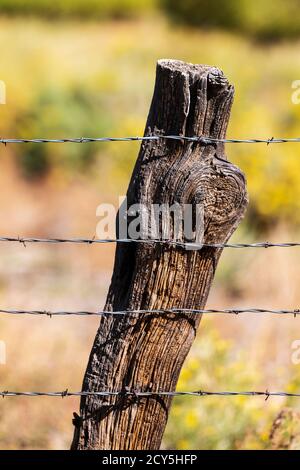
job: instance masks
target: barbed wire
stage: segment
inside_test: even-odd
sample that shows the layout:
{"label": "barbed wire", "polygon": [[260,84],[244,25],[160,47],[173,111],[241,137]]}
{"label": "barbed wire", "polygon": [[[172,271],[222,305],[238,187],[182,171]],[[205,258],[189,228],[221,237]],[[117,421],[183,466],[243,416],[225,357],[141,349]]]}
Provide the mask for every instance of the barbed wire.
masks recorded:
{"label": "barbed wire", "polygon": [[[85,392],[79,391],[72,392],[67,389],[59,392],[13,391],[0,391],[0,396],[4,397],[68,397],[93,396],[127,398],[148,398],[160,396],[178,397],[183,396],[195,396],[199,397],[210,396],[263,396],[266,400],[270,397],[300,397],[300,393],[257,391],[165,391],[147,391],[143,392],[134,390]],[[6,139],[0,138],[0,145],[30,143],[34,144],[49,143],[82,143],[105,142],[143,141],[178,140],[184,142],[193,142],[201,145],[223,143],[236,143],[255,144],[264,143],[268,145],[272,143],[300,143],[300,138],[241,139],[220,139],[197,136],[192,137],[169,135],[164,136],[155,135],[151,136],[86,138],[88,137],[59,139]],[[268,313],[279,315],[291,315],[295,317],[300,314],[300,309],[288,310],[273,310],[257,308],[231,309],[198,309],[172,308],[170,309],[134,310],[118,311],[99,311],[95,312],[83,311],[76,311],[72,312],[62,311],[18,310],[10,310],[0,309],[0,313],[15,315],[45,315],[50,317],[64,315],[90,316],[95,315],[125,315],[130,313],[135,314],[189,313],[198,314],[228,314],[237,315],[245,313],[260,314]],[[300,247],[300,242],[276,243],[263,242],[255,243],[232,243],[202,244],[186,243],[169,240],[143,240],[121,239],[93,239],[73,238],[69,239],[53,238],[0,237],[0,242],[17,242],[26,246],[27,243],[64,243],[87,244],[118,243],[151,243],[175,245],[175,246],[200,248],[204,247],[219,248],[258,248],[281,247]]]}
{"label": "barbed wire", "polygon": [[276,310],[272,309],[252,308],[217,309],[203,309],[183,308],[156,309],[133,309],[114,311],[101,310],[99,311],[60,311],[38,310],[28,310],[0,309],[0,313],[11,315],[25,315],[46,316],[50,317],[55,316],[101,316],[105,315],[120,316],[130,314],[180,314],[213,315],[224,314],[228,315],[251,314],[263,314],[286,315],[291,315],[295,317],[300,315],[300,309],[280,309]]}
{"label": "barbed wire", "polygon": [[190,136],[168,135],[153,135],[149,136],[137,136],[115,137],[97,137],[61,138],[55,138],[51,139],[45,138],[28,139],[14,138],[0,138],[0,145],[30,143],[36,144],[53,143],[83,143],[106,142],[117,142],[140,141],[176,140],[196,143],[204,145],[210,144],[227,143],[233,143],[258,144],[263,143],[268,145],[278,143],[300,143],[300,137],[292,138],[274,138],[274,137],[262,139],[254,138],[243,139],[225,138],[216,138],[201,136]]}
{"label": "barbed wire", "polygon": [[6,242],[19,243],[25,246],[28,244],[32,243],[67,244],[86,244],[90,245],[94,244],[117,243],[131,243],[154,244],[165,244],[177,246],[184,248],[195,249],[200,249],[204,247],[213,248],[259,248],[282,247],[300,247],[300,242],[294,242],[272,243],[267,241],[263,242],[249,243],[205,243],[183,242],[172,240],[146,239],[121,239],[117,238],[113,239],[81,238],[51,238],[13,237],[0,236],[0,242]]}
{"label": "barbed wire", "polygon": [[112,391],[104,391],[90,392],[82,391],[80,392],[76,391],[74,392],[67,390],[56,392],[36,392],[32,391],[26,392],[22,391],[18,392],[12,391],[4,391],[0,392],[0,396],[4,397],[18,397],[22,396],[27,397],[59,397],[63,398],[67,397],[88,396],[95,396],[108,397],[113,396],[122,398],[131,398],[166,396],[176,397],[183,396],[196,396],[200,397],[209,396],[264,396],[266,400],[270,397],[300,397],[300,393],[293,393],[278,391],[280,392],[260,391],[201,391],[203,390],[195,391],[146,391],[144,392],[132,390]]}

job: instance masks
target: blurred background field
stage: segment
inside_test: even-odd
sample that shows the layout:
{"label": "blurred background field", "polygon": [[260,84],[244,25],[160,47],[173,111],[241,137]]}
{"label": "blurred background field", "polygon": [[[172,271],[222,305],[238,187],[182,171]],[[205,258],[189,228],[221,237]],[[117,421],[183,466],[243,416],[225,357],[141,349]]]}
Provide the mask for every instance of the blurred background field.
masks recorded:
{"label": "blurred background field", "polygon": [[[235,86],[236,94],[228,136],[238,138],[299,137],[300,106],[292,103],[292,82],[300,78],[300,23],[296,14],[300,1],[261,1],[257,11],[250,2],[226,1],[222,8],[216,9],[217,1],[191,0],[183,2],[162,0],[66,1],[0,1],[0,40],[2,45],[0,80],[6,83],[8,104],[0,106],[0,136],[37,138],[140,135],[143,131],[152,93],[157,59],[166,57],[219,66]],[[118,195],[124,195],[139,146],[136,142],[100,144],[20,145],[1,147],[0,198],[0,231],[2,235],[53,237],[94,237],[97,223],[96,208],[102,202],[118,203]],[[300,391],[300,366],[291,363],[292,342],[300,338],[299,319],[252,315],[235,317],[212,316],[203,318],[199,334],[183,370],[178,389],[250,390],[259,389]],[[111,275],[114,247],[76,246],[9,246],[3,243],[0,248],[3,262],[0,274],[0,305],[4,308],[80,310],[102,308]],[[0,365],[0,388],[13,390],[79,390],[98,320],[91,318],[31,318],[0,316],[0,339],[7,345],[7,365]],[[227,155],[246,173],[250,198],[248,214],[234,237],[233,241],[299,241],[300,202],[299,144],[265,145],[227,145]],[[284,406],[299,408],[299,400],[226,397],[178,398],[174,402],[163,446],[167,448],[228,449],[271,448],[269,435],[273,421]],[[300,303],[299,249],[273,249],[265,250],[227,250],[223,254],[207,307],[258,306],[268,308],[297,308]],[[0,401],[0,449],[68,449],[72,435],[72,412],[78,410],[78,399],[9,398]]]}

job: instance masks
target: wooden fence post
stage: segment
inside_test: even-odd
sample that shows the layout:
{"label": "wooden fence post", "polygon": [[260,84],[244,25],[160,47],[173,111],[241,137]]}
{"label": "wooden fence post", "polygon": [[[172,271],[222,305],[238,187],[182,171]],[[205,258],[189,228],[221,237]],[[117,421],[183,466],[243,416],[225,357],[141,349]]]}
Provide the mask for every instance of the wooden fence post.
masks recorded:
{"label": "wooden fence post", "polygon": [[[143,141],[127,193],[128,204],[141,203],[146,205],[167,203],[194,204],[201,203],[204,208],[204,243],[225,243],[239,224],[247,205],[245,178],[239,169],[225,159],[223,144],[212,145],[161,139],[157,141]],[[127,390],[144,391],[175,390],[181,368],[194,340],[200,320],[200,315],[179,313],[147,314],[106,315],[102,317],[89,360],[83,384],[83,391],[112,391]],[[134,309],[204,308],[221,251],[220,248],[205,247],[200,250],[190,250],[167,244],[121,244],[117,245],[114,270],[105,308],[110,311]],[[234,91],[221,71],[214,67],[190,64],[172,60],[159,60],[154,93],[144,135],[163,134],[225,138]],[[103,449],[113,450],[159,449],[171,404],[170,396],[157,396],[145,398],[82,396],[79,416],[74,421],[75,428],[72,449]]]}

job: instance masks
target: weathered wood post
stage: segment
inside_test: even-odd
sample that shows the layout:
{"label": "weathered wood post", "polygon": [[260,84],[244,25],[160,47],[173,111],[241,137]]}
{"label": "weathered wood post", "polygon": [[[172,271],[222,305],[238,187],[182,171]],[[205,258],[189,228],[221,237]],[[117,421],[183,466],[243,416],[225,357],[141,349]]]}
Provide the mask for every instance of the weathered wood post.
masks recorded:
{"label": "weathered wood post", "polygon": [[[204,243],[225,243],[235,230],[245,211],[247,200],[244,177],[239,169],[225,159],[223,144],[213,145],[161,139],[143,142],[128,189],[128,204],[141,203],[146,205],[167,203],[194,204],[201,203],[204,208]],[[119,391],[125,389],[139,391],[175,390],[181,368],[194,340],[200,320],[199,315],[178,313],[174,314],[128,314],[121,316],[106,315],[102,317],[89,360],[83,384],[83,391]],[[113,275],[105,307],[108,311],[141,309],[204,308],[221,251],[220,248],[205,247],[200,250],[189,250],[169,244],[142,244],[132,243],[117,245]],[[163,134],[225,138],[234,91],[221,71],[215,67],[189,64],[173,60],[158,61],[155,89],[144,135]],[[88,396],[81,399],[80,418],[74,420],[75,428],[72,449],[159,449],[167,420],[172,398],[166,396],[134,398]]]}

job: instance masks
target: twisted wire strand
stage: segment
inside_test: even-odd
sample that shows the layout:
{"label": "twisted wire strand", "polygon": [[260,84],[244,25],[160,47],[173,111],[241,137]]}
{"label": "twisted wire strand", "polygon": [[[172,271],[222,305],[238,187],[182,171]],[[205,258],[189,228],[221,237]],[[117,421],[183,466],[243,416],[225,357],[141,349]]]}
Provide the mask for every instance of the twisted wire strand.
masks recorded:
{"label": "twisted wire strand", "polygon": [[[168,391],[150,391],[146,392],[134,391],[124,391],[70,392],[66,390],[59,392],[26,392],[4,391],[0,392],[1,397],[40,397],[44,396],[49,397],[93,396],[140,397],[173,396],[263,396],[267,399],[272,396],[285,397],[300,397],[300,393],[257,391],[185,391],[172,392]],[[264,143],[268,145],[272,143],[300,143],[300,138],[280,138],[260,139],[220,139],[197,136],[192,137],[171,135],[163,136],[154,135],[142,137],[110,137],[90,138],[86,137],[61,139],[0,139],[0,143],[4,144],[41,143],[80,143],[103,142],[140,141],[155,141],[163,139],[193,142],[200,144],[235,143],[255,144]],[[281,247],[300,247],[300,242],[282,243],[274,243],[264,242],[248,244],[243,243],[231,244],[201,244],[185,243],[173,241],[151,240],[113,239],[80,239],[38,238],[0,237],[0,242],[18,242],[26,246],[27,243],[69,243],[86,244],[109,243],[166,243],[184,247],[189,246],[197,247],[230,248],[258,248]],[[220,310],[210,309],[173,309],[139,310],[109,312],[105,311],[91,312],[84,311],[80,312],[67,312],[61,311],[55,312],[27,310],[0,310],[1,313],[14,314],[51,315],[101,315],[105,314],[120,315],[131,313],[182,313],[211,314],[220,313],[237,315],[241,313],[268,313],[284,315],[289,314],[296,316],[300,314],[300,310],[270,310],[253,308],[245,309],[224,309]]]}
{"label": "twisted wire strand", "polygon": [[140,141],[176,140],[197,143],[204,145],[208,144],[229,143],[234,143],[256,144],[263,143],[268,145],[278,143],[300,143],[300,137],[292,138],[274,138],[274,137],[262,139],[254,138],[241,139],[229,138],[216,138],[201,136],[190,136],[168,135],[153,135],[149,136],[137,136],[115,137],[97,137],[61,138],[55,138],[51,139],[43,138],[28,139],[14,138],[0,138],[0,145],[30,143],[36,144],[53,143],[82,143],[105,142],[117,142]]}
{"label": "twisted wire strand", "polygon": [[51,392],[19,391],[20,392],[12,391],[4,391],[0,392],[0,396],[4,397],[18,397],[22,396],[27,397],[58,397],[65,398],[63,397],[90,396],[100,396],[104,397],[109,396],[124,397],[122,398],[131,397],[135,398],[142,397],[146,397],[169,396],[173,397],[184,396],[195,396],[199,397],[208,396],[262,396],[266,398],[266,400],[270,397],[300,397],[300,393],[291,393],[279,391],[280,392],[258,391],[201,391],[203,390],[195,391],[147,391],[143,392],[134,390],[130,391],[127,390],[123,391],[102,391],[88,392],[82,391],[80,392],[76,391],[74,392],[67,390],[56,392]]}
{"label": "twisted wire strand", "polygon": [[263,242],[249,243],[203,243],[183,242],[172,240],[146,239],[119,239],[117,238],[113,239],[81,238],[40,238],[12,237],[2,236],[0,238],[0,242],[6,242],[19,243],[25,246],[30,243],[69,244],[86,244],[90,245],[94,244],[117,243],[131,243],[154,244],[164,244],[178,246],[183,248],[200,249],[204,247],[213,248],[259,248],[282,247],[300,247],[300,242],[294,242],[272,243],[267,241]]}
{"label": "twisted wire strand", "polygon": [[0,309],[0,313],[11,315],[22,315],[45,316],[51,317],[54,316],[100,316],[105,315],[120,316],[130,314],[173,314],[178,315],[182,314],[211,315],[219,315],[223,314],[227,315],[256,314],[291,315],[295,317],[300,315],[300,309],[280,309],[276,310],[272,309],[252,308],[219,309],[203,309],[181,308],[170,308],[168,309],[151,309],[131,310],[109,311],[102,310],[98,311],[60,311],[38,310],[30,310]]}

